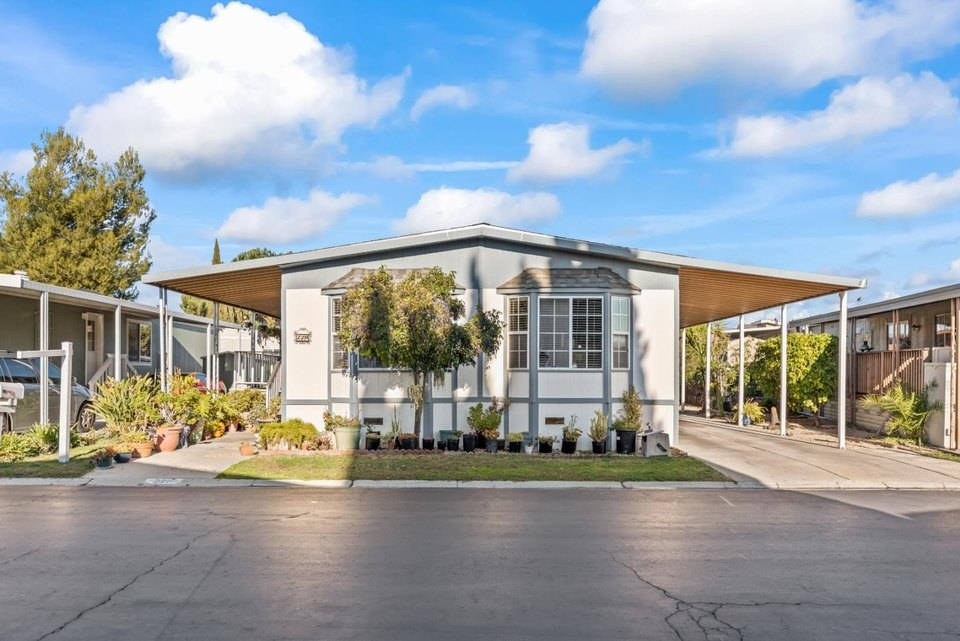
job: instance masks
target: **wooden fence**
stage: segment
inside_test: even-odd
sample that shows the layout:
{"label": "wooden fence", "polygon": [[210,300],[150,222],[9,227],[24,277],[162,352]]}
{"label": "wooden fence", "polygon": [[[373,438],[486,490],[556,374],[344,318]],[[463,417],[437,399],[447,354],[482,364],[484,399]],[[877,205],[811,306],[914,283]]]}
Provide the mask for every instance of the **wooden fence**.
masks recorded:
{"label": "wooden fence", "polygon": [[916,391],[923,389],[923,365],[930,357],[930,348],[921,348],[896,351],[885,351],[856,353],[856,391],[857,395],[882,393],[891,387],[896,381],[901,381],[906,388]]}

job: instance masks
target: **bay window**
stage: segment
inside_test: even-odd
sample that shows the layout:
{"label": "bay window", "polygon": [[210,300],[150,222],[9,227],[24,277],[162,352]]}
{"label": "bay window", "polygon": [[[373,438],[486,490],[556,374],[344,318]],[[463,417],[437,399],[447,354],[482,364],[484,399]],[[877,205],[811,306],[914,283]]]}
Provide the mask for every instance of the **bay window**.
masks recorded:
{"label": "bay window", "polygon": [[524,296],[518,296],[508,298],[508,350],[509,358],[508,365],[510,369],[526,369],[528,365],[528,346],[529,298]]}
{"label": "bay window", "polygon": [[539,366],[546,369],[557,368],[600,369],[603,363],[603,320],[602,299],[598,297],[541,297],[539,304]]}

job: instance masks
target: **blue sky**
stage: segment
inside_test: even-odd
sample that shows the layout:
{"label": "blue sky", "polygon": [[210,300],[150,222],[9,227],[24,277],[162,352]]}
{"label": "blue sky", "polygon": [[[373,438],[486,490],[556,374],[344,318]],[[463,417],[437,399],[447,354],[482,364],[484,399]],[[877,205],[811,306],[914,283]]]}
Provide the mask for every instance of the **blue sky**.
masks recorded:
{"label": "blue sky", "polygon": [[[216,236],[227,259],[252,245],[297,250],[481,220],[543,232],[730,261],[867,277],[871,286],[855,296],[865,302],[960,280],[960,108],[957,97],[960,2],[936,0],[875,3],[827,0],[758,3],[734,0],[706,9],[689,0],[605,0],[597,2],[266,2],[220,6],[209,3],[12,3],[0,2],[0,168],[21,172],[39,132],[66,125],[107,161],[129,145],[137,149],[148,171],[148,191],[157,213],[151,248],[157,270],[206,263]],[[816,312],[835,305],[833,299],[805,304],[800,312]]]}

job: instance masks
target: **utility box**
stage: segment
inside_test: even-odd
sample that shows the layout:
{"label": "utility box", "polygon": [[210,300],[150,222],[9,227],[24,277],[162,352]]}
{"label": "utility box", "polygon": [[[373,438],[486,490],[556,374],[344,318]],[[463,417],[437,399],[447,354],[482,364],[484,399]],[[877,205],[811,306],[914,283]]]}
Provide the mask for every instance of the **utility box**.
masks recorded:
{"label": "utility box", "polygon": [[655,456],[668,456],[670,447],[668,434],[661,431],[648,433],[641,436],[641,441],[642,455],[646,457]]}

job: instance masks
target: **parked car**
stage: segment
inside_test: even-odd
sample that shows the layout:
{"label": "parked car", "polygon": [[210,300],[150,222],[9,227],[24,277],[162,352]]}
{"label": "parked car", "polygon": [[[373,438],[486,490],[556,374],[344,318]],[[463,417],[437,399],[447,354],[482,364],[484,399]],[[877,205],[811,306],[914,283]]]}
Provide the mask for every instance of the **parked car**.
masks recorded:
{"label": "parked car", "polygon": [[[5,357],[0,359],[0,381],[23,384],[24,396],[18,402],[14,412],[0,412],[0,432],[11,431],[25,431],[40,420],[40,358],[24,359]],[[92,395],[86,387],[74,382],[72,386],[71,402],[70,406],[72,419],[81,431],[88,431],[93,428],[96,418],[91,408]],[[58,421],[60,406],[61,378],[60,367],[49,361],[48,375],[49,379],[48,410],[49,421],[54,424]]]}
{"label": "parked car", "polygon": [[[207,378],[205,373],[201,372],[189,372],[184,375],[193,377],[196,381],[196,388],[202,393],[206,393],[208,389],[207,384]],[[218,381],[218,388],[221,393],[226,393],[226,387],[223,381]]]}

